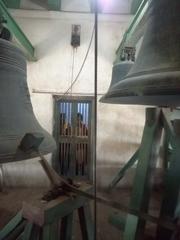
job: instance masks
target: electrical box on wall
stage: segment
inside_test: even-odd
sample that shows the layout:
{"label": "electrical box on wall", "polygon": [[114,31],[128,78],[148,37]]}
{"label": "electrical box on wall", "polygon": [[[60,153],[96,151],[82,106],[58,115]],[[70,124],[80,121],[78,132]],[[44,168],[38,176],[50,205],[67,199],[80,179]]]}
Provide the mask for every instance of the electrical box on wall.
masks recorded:
{"label": "electrical box on wall", "polygon": [[78,48],[76,47],[80,46],[80,39],[81,25],[72,25],[72,29],[71,40],[71,44],[74,48]]}

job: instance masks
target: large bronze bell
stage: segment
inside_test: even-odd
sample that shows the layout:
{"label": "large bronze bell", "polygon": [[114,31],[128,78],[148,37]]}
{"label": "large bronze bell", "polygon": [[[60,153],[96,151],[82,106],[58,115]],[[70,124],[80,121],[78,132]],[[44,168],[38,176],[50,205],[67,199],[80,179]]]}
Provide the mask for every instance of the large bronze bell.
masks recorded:
{"label": "large bronze bell", "polygon": [[138,104],[143,105],[166,106],[180,106],[180,16],[179,12],[180,8],[180,0],[152,0],[149,5],[147,16],[147,24],[141,49],[133,67],[131,69],[127,76],[117,84],[112,87],[106,95],[106,98],[109,102],[123,104]]}
{"label": "large bronze bell", "polygon": [[[112,90],[116,85],[117,84],[125,77],[132,67],[134,63],[133,61],[123,61],[119,62],[113,65],[112,75],[111,82],[109,87],[108,92],[111,92],[111,88]],[[100,100],[100,102],[109,103],[108,93],[104,95]]]}
{"label": "large bronze bell", "polygon": [[3,163],[28,159],[39,155],[32,148],[32,151],[24,152],[19,149],[19,146],[24,136],[28,133],[39,133],[44,136],[44,139],[39,147],[39,151],[43,154],[46,154],[53,151],[55,148],[55,142],[51,136],[41,127],[34,115],[31,102],[26,79],[26,61],[24,56],[22,52],[11,43],[5,40],[0,39],[0,163]]}

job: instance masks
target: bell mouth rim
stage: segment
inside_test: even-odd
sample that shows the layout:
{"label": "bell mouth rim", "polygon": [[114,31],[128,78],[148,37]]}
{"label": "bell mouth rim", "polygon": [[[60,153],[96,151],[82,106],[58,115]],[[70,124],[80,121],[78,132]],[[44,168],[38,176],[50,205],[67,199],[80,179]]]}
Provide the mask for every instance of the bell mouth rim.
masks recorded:
{"label": "bell mouth rim", "polygon": [[[22,153],[20,158],[18,155],[16,155],[15,151],[13,154],[12,152],[8,154],[7,153],[5,154],[0,154],[0,164],[4,164],[9,163],[18,162],[34,159],[34,158],[38,158],[39,156],[39,154],[38,153],[33,151],[33,152],[26,153]],[[42,155],[53,154],[54,150],[55,152],[56,147],[52,144],[45,149],[47,150],[41,150],[41,149],[39,150]]]}
{"label": "bell mouth rim", "polygon": [[[148,74],[140,76],[132,77],[133,78],[126,77],[113,86],[113,88],[103,96],[100,100],[100,102],[107,103],[118,104],[141,105],[164,106],[169,107],[176,106],[180,106],[180,69],[179,71],[167,72],[151,74]],[[155,102],[154,98],[159,99],[160,102]]]}
{"label": "bell mouth rim", "polygon": [[151,73],[151,72],[145,75],[140,75],[132,77],[127,76],[123,79],[118,82],[119,83],[114,84],[110,91],[113,93],[119,91],[124,92],[122,91],[127,91],[133,88],[133,90],[136,90],[138,94],[140,89],[144,88],[144,86],[149,86],[147,87],[155,86],[156,89],[162,86],[165,87],[169,88],[168,89],[173,86],[174,87],[177,89],[178,83],[179,80],[179,89],[180,87],[180,68],[179,71],[165,72]]}
{"label": "bell mouth rim", "polygon": [[[165,108],[170,107],[180,107],[180,94],[179,96],[175,95],[169,95],[161,96],[157,95],[151,96],[143,95],[145,96],[138,96],[114,97],[104,96],[104,97],[101,102],[107,104],[131,105],[136,106],[134,105],[149,106],[154,106],[162,108],[165,107]],[[155,100],[156,97],[158,100],[158,104]],[[170,100],[167,104],[167,100],[169,98]]]}
{"label": "bell mouth rim", "polygon": [[121,81],[129,79],[139,77],[137,78],[148,75],[161,74],[161,75],[169,73],[173,75],[177,73],[178,72],[180,72],[180,62],[178,67],[166,67],[155,69],[149,69],[144,71],[140,71],[136,73],[131,73],[131,69],[130,71]]}

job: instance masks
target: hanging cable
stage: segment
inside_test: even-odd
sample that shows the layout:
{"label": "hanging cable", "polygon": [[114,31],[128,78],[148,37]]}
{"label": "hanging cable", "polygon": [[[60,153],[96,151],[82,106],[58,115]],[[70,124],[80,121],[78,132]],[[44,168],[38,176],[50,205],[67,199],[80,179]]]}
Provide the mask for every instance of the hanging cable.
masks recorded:
{"label": "hanging cable", "polygon": [[91,47],[94,34],[95,28],[94,26],[93,29],[89,45],[84,59],[79,71],[77,75],[74,80],[73,80],[71,84],[68,88],[64,93],[63,95],[64,95],[68,94],[69,90],[71,90],[74,85],[77,81],[81,73],[86,61]]}
{"label": "hanging cable", "polygon": [[74,75],[74,68],[75,56],[75,52],[76,48],[73,48],[72,61],[71,75],[71,83],[70,88],[71,86],[70,91],[71,89],[71,96],[72,94],[72,88],[73,84],[72,86]]}

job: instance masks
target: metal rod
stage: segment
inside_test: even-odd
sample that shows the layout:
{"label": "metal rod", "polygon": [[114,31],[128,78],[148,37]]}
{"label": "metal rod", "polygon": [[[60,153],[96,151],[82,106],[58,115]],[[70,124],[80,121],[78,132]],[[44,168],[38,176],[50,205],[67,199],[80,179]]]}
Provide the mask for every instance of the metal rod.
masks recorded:
{"label": "metal rod", "polygon": [[97,192],[97,171],[96,173],[97,165],[97,96],[98,88],[97,90],[98,76],[98,0],[95,0],[95,20],[94,29],[95,27],[94,48],[94,103],[95,101],[94,108],[94,240],[98,239],[97,238],[97,198],[96,200]]}

